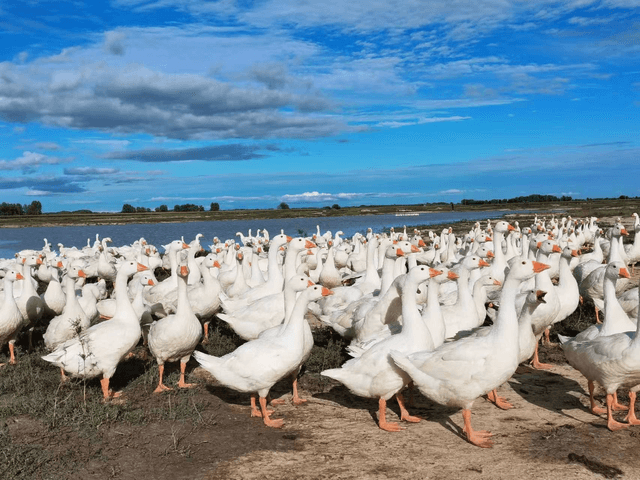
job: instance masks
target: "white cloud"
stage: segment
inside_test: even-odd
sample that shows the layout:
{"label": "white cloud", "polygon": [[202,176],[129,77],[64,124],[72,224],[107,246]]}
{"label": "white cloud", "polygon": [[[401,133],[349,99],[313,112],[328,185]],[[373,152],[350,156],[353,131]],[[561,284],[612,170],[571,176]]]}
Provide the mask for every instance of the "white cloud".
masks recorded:
{"label": "white cloud", "polygon": [[0,160],[0,170],[21,170],[26,173],[33,172],[43,165],[56,165],[69,162],[73,159],[67,158],[50,157],[36,152],[24,151],[22,155],[14,160]]}

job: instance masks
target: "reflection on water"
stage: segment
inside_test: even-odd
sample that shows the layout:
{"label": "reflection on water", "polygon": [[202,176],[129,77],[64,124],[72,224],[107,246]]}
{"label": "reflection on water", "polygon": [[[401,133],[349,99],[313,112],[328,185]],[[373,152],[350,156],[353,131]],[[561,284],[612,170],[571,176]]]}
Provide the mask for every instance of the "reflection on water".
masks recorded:
{"label": "reflection on water", "polygon": [[463,220],[478,220],[501,217],[509,211],[458,212],[424,213],[417,216],[373,215],[334,217],[219,221],[201,222],[86,226],[15,228],[0,229],[0,258],[9,258],[14,256],[15,252],[25,249],[42,249],[45,237],[56,250],[59,243],[67,247],[74,246],[81,248],[88,244],[92,245],[97,233],[101,238],[109,236],[116,246],[129,244],[143,236],[150,243],[159,247],[183,236],[188,243],[199,233],[205,234],[201,243],[206,249],[215,235],[222,240],[235,237],[236,232],[241,232],[246,235],[250,228],[254,236],[258,229],[266,229],[272,235],[279,233],[281,229],[291,236],[306,236],[315,233],[318,224],[322,233],[328,230],[335,232],[341,230],[345,236],[350,236],[357,232],[365,233],[368,228],[372,228],[374,232],[381,232],[391,227],[407,224],[418,225],[445,224]]}

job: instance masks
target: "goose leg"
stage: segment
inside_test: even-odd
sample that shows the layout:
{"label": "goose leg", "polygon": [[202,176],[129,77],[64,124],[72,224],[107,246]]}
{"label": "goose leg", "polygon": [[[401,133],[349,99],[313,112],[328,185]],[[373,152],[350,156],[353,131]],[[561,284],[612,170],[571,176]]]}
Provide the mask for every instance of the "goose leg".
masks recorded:
{"label": "goose leg", "polygon": [[204,333],[204,337],[201,343],[203,344],[207,344],[209,341],[209,321],[208,321],[203,324]]}
{"label": "goose leg", "polygon": [[293,374],[293,384],[292,382],[293,389],[293,394],[292,403],[295,405],[300,405],[305,403],[308,401],[305,399],[303,399],[299,396],[298,391],[297,385],[298,383],[297,378],[297,374]]}
{"label": "goose leg", "polygon": [[487,399],[501,409],[506,410],[513,408],[513,405],[511,404],[503,397],[498,396],[496,388],[487,394]]}
{"label": "goose leg", "polygon": [[69,377],[67,377],[63,368],[61,367],[60,366],[61,378],[61,383],[65,383],[69,381]]}
{"label": "goose leg", "polygon": [[597,306],[594,306],[596,319],[596,323],[598,324],[602,324],[602,322],[599,317],[599,310]]}
{"label": "goose leg", "polygon": [[180,379],[177,385],[181,388],[189,388],[195,386],[196,386],[196,384],[188,383],[185,382],[185,373],[187,362],[180,361]]}
{"label": "goose leg", "polygon": [[594,382],[589,380],[588,382],[588,386],[590,399],[590,409],[593,414],[598,415],[603,414],[601,413],[606,413],[606,409],[605,409],[601,407],[597,406],[594,398],[594,391],[595,387]]}
{"label": "goose leg", "polygon": [[613,417],[613,408],[612,408],[614,401],[613,394],[607,394],[606,401],[607,399],[607,427],[612,431],[616,431],[624,428],[628,428],[631,424],[624,424],[616,421]]}
{"label": "goose leg", "polygon": [[401,414],[401,420],[413,423],[417,423],[421,421],[420,417],[415,416],[411,416],[405,406],[404,398],[403,398],[402,394],[398,392],[396,395],[396,399],[400,408]]}
{"label": "goose leg", "polygon": [[487,431],[474,431],[471,426],[470,417],[471,417],[471,413],[469,409],[463,409],[462,412],[464,422],[464,426],[463,430],[466,436],[468,441],[473,444],[482,448],[492,448],[493,443],[490,437],[492,436],[491,432]]}
{"label": "goose leg", "polygon": [[154,391],[153,393],[160,393],[164,391],[171,390],[173,390],[170,388],[163,384],[163,379],[164,365],[162,364],[158,366],[159,370],[159,382],[157,387]]}
{"label": "goose leg", "polygon": [[538,352],[539,346],[537,342],[536,341],[536,345],[532,362],[531,361],[531,366],[536,369],[544,370],[551,369],[553,365],[542,363],[539,361]]}
{"label": "goose leg", "polygon": [[613,395],[613,402],[612,407],[613,411],[625,411],[629,409],[629,407],[618,402],[617,394],[617,390]]}
{"label": "goose leg", "polygon": [[[262,414],[260,410],[260,409],[257,408],[256,403],[256,394],[252,394],[251,397],[251,417],[258,417],[262,418]],[[271,415],[275,411],[271,410],[267,410],[268,414]]]}
{"label": "goose leg", "polygon": [[107,401],[113,398],[117,398],[121,396],[122,392],[115,392],[115,393],[110,390],[109,385],[110,380],[109,378],[105,378],[103,377],[100,381],[102,389],[103,395],[103,401]]}
{"label": "goose leg", "polygon": [[13,365],[17,364],[16,363],[14,348],[14,344],[11,342],[9,342],[10,359],[9,364]]}
{"label": "goose leg", "polygon": [[395,422],[387,422],[386,417],[386,400],[380,397],[379,402],[379,428],[386,431],[395,432],[399,431],[404,429],[397,423]]}
{"label": "goose leg", "polygon": [[629,407],[629,411],[625,419],[631,425],[640,425],[640,420],[635,416],[635,410],[636,392],[630,391],[629,394],[630,402]]}
{"label": "goose leg", "polygon": [[277,428],[282,427],[283,423],[283,419],[272,420],[270,419],[271,411],[267,410],[266,403],[266,397],[259,397],[259,401],[262,413],[262,417],[265,425],[270,427]]}

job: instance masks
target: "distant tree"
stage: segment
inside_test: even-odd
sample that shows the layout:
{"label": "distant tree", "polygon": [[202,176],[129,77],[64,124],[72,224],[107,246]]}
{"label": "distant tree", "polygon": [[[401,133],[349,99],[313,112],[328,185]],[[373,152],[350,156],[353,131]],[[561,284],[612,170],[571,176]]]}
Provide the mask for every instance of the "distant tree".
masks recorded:
{"label": "distant tree", "polygon": [[290,209],[289,205],[287,203],[283,202],[281,202],[278,206],[277,208],[283,210]]}
{"label": "distant tree", "polygon": [[619,199],[626,200],[624,199],[628,199],[630,198],[626,195],[620,195]]}
{"label": "distant tree", "polygon": [[334,209],[339,209],[341,208],[339,204],[333,204],[331,208]]}
{"label": "distant tree", "polygon": [[212,202],[210,206],[210,211],[218,211],[220,210],[220,206],[219,203],[215,202]]}
{"label": "distant tree", "polygon": [[168,206],[163,204],[158,207],[155,208],[155,211],[158,212],[167,212],[168,210]]}
{"label": "distant tree", "polygon": [[134,213],[136,212],[136,208],[129,204],[124,204],[122,208],[121,214],[122,213]]}
{"label": "distant tree", "polygon": [[29,215],[41,215],[42,213],[42,206],[41,202],[36,200],[31,203],[26,209],[26,214]]}

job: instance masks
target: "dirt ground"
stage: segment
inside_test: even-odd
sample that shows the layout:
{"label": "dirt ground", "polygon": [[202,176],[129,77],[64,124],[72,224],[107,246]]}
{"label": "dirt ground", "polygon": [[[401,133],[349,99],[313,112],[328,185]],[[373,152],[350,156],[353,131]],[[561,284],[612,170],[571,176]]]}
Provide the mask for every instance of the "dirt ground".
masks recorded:
{"label": "dirt ground", "polygon": [[[473,409],[472,423],[476,429],[492,430],[495,443],[493,449],[482,449],[469,444],[463,439],[461,412],[436,405],[418,393],[410,412],[424,419],[418,424],[406,424],[406,430],[393,434],[377,428],[377,401],[353,396],[341,385],[308,374],[301,378],[301,395],[309,400],[306,405],[296,407],[289,402],[275,407],[275,418],[284,418],[283,429],[266,428],[259,419],[249,417],[249,396],[220,387],[206,371],[196,367],[189,377],[200,385],[186,395],[174,393],[151,395],[151,389],[126,391],[124,404],[137,405],[141,403],[150,411],[168,407],[194,409],[187,419],[167,418],[142,424],[116,419],[96,425],[94,435],[72,428],[49,428],[28,415],[7,418],[1,426],[14,448],[11,459],[4,452],[0,472],[18,461],[26,466],[13,475],[17,478],[153,479],[269,479],[292,478],[317,479],[408,478],[438,479],[442,478],[499,479],[522,478],[529,475],[541,479],[640,478],[640,458],[637,454],[640,428],[636,427],[614,433],[607,430],[605,418],[592,415],[587,409],[586,381],[566,364],[560,347],[543,348],[541,358],[555,364],[551,371],[536,371],[525,367],[498,391],[516,407],[507,411],[500,410],[483,398],[477,400]],[[274,396],[290,400],[289,384],[281,382],[272,391]],[[389,403],[388,419],[397,420],[398,406],[393,401]]]}

